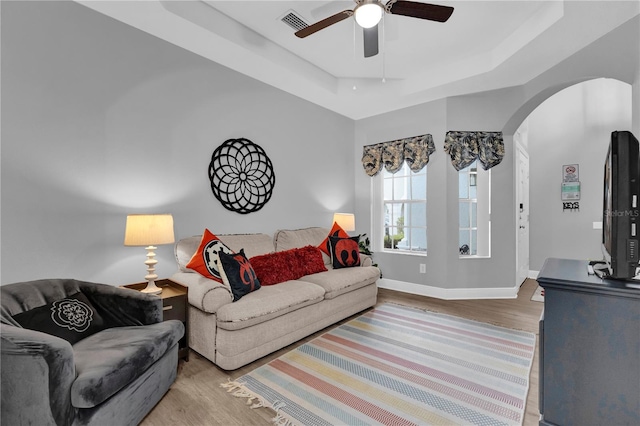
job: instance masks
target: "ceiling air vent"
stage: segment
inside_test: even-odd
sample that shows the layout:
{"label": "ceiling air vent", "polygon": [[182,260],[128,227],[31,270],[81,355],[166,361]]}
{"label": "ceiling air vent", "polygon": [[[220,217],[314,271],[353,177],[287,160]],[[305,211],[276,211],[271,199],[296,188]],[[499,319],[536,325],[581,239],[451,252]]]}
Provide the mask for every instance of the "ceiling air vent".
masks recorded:
{"label": "ceiling air vent", "polygon": [[295,30],[298,31],[308,27],[309,26],[296,11],[290,10],[281,18],[281,21],[288,25]]}

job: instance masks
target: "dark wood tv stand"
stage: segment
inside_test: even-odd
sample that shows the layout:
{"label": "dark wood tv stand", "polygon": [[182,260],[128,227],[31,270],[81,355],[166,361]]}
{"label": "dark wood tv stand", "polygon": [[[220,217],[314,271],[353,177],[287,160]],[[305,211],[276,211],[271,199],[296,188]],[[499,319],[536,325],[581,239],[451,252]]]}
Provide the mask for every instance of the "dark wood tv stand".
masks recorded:
{"label": "dark wood tv stand", "polygon": [[587,261],[550,258],[546,260],[537,280],[544,289],[545,305],[540,324],[540,425],[640,425],[640,289],[628,287],[623,281],[602,279],[587,273]]}

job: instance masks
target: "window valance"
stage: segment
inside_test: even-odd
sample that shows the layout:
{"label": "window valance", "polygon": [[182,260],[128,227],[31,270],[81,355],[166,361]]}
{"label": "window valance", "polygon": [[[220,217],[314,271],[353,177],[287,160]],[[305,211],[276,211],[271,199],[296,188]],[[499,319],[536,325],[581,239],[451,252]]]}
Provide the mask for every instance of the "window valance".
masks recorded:
{"label": "window valance", "polygon": [[484,170],[488,170],[501,162],[505,153],[502,132],[468,131],[449,131],[446,135],[444,149],[450,156],[452,164],[457,171],[461,170],[469,166],[477,159]]}
{"label": "window valance", "polygon": [[429,156],[435,152],[435,145],[431,134],[427,134],[418,136],[387,142],[364,146],[362,160],[363,167],[368,176],[374,176],[378,174],[384,165],[385,169],[390,173],[395,173],[401,169],[405,161],[412,171],[417,172],[423,169],[429,161]]}

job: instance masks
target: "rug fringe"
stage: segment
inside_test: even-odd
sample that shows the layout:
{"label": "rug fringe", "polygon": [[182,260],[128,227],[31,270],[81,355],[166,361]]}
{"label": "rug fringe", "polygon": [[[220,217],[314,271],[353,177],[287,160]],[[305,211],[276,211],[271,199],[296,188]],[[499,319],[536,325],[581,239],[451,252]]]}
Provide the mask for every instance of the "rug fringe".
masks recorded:
{"label": "rug fringe", "polygon": [[247,398],[246,404],[250,406],[251,409],[262,408],[271,408],[277,415],[271,419],[276,426],[295,426],[298,424],[285,413],[281,411],[286,405],[286,403],[282,401],[277,401],[272,404],[269,404],[261,398],[245,388],[244,383],[228,379],[227,383],[221,383],[220,387],[227,389],[227,393],[229,393],[235,397],[240,398]]}
{"label": "rug fringe", "polygon": [[271,420],[277,426],[293,426],[294,424],[291,420],[287,419],[283,414],[279,414]]}
{"label": "rug fringe", "polygon": [[[229,378],[228,382],[220,384],[220,387],[227,389],[227,393],[231,393],[234,397],[241,398],[247,398],[246,404],[251,406],[251,408],[258,408],[264,406],[264,401],[261,401],[259,397],[251,392],[244,388],[244,384],[240,382],[232,381]],[[258,402],[254,403],[257,398]]]}

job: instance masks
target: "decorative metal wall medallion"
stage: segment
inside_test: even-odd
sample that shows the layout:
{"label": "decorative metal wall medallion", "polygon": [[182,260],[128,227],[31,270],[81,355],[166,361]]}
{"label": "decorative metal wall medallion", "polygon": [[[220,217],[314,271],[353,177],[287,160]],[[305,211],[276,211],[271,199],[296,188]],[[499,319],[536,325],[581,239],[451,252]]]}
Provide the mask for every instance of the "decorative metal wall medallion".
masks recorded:
{"label": "decorative metal wall medallion", "polygon": [[273,165],[263,149],[258,145],[245,138],[229,139],[214,150],[208,171],[212,191],[214,195],[226,209],[242,214],[246,214],[260,210],[271,198],[275,180]]}

